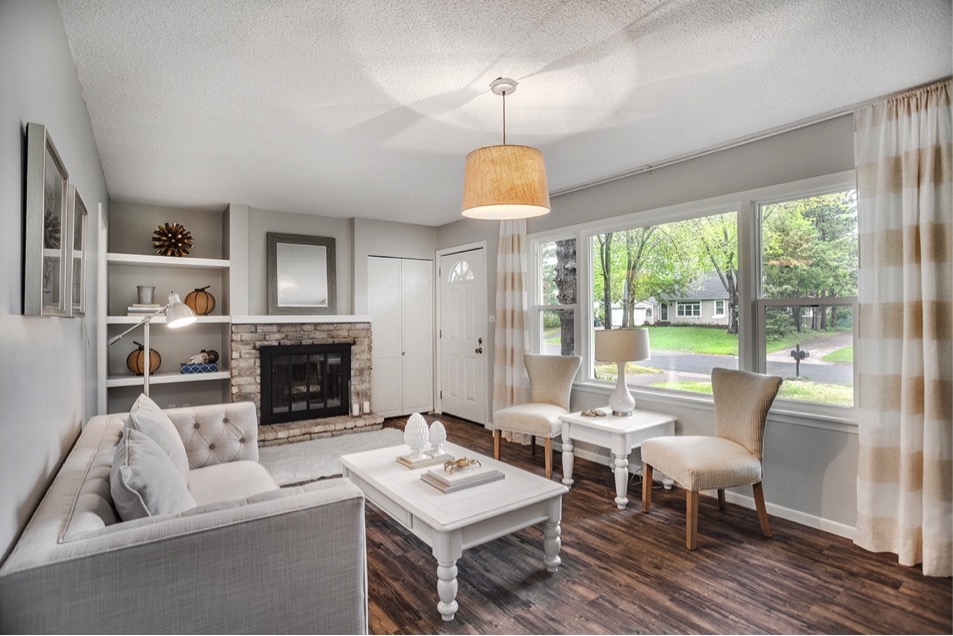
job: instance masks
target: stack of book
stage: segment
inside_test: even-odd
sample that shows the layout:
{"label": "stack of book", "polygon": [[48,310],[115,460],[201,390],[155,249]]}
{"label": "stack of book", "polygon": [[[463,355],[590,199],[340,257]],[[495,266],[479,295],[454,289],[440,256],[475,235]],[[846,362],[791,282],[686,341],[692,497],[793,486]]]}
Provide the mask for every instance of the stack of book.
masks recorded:
{"label": "stack of book", "polygon": [[161,309],[163,305],[155,304],[137,304],[139,303],[128,306],[127,311],[127,316],[135,316],[142,317],[153,314]]}
{"label": "stack of book", "polygon": [[506,475],[497,468],[479,466],[463,469],[457,469],[452,472],[447,472],[441,467],[433,467],[421,474],[422,480],[445,493],[449,493],[475,486],[503,479]]}
{"label": "stack of book", "polygon": [[423,455],[415,458],[411,455],[403,455],[397,457],[397,461],[409,468],[414,469],[437,465],[441,465],[448,461],[454,460],[453,456],[447,453],[435,453],[433,450],[423,451]]}

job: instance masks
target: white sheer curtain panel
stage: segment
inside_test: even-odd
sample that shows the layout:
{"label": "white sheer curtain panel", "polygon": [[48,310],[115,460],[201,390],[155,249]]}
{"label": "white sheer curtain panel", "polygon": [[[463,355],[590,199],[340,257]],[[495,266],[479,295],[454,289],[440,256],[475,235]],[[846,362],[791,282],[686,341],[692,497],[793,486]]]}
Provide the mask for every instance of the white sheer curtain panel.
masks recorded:
{"label": "white sheer curtain panel", "polygon": [[950,95],[951,84],[948,80],[894,97],[855,112],[855,159],[858,187],[858,224],[860,237],[859,332],[857,359],[859,374],[859,423],[858,510],[855,542],[868,550],[896,552],[902,565],[922,564],[924,575],[945,576],[953,575],[953,407],[953,211],[953,158],[953,128]]}

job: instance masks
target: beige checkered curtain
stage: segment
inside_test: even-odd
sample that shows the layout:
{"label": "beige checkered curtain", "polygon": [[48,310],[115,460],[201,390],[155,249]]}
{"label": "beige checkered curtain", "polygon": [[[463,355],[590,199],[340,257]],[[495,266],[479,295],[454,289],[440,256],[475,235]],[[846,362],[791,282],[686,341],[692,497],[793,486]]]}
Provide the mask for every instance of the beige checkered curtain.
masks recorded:
{"label": "beige checkered curtain", "polygon": [[497,261],[496,315],[494,361],[493,412],[515,404],[524,403],[529,399],[528,380],[523,361],[527,343],[527,306],[526,275],[527,265],[526,220],[500,221],[500,230]]}
{"label": "beige checkered curtain", "polygon": [[951,194],[953,133],[951,120],[950,81],[942,82],[858,110],[855,114],[855,158],[858,187],[860,252],[858,369],[859,373],[859,427],[858,510],[855,543],[869,550],[895,552],[904,566],[922,563],[925,575],[946,576],[953,574],[953,484],[953,427],[951,423],[953,335],[953,200]]}

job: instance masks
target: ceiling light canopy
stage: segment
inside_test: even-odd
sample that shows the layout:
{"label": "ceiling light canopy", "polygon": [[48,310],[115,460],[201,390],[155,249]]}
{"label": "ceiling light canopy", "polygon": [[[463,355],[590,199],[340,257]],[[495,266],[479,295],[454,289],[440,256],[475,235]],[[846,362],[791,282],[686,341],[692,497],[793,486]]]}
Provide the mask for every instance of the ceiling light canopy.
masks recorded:
{"label": "ceiling light canopy", "polygon": [[498,78],[490,85],[493,93],[503,97],[503,145],[483,147],[469,153],[466,158],[463,197],[461,213],[464,217],[495,220],[508,220],[541,216],[551,211],[543,153],[535,148],[517,145],[506,145],[505,110],[506,95],[514,92],[517,84],[513,79]]}

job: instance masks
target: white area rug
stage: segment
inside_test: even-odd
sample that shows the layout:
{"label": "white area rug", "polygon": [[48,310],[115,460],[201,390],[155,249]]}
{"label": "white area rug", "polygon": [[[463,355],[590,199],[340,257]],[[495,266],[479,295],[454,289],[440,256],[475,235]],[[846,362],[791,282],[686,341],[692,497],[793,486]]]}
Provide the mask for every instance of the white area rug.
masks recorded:
{"label": "white area rug", "polygon": [[403,443],[403,431],[391,428],[384,428],[376,431],[358,432],[333,437],[259,448],[259,461],[272,475],[278,484],[282,486],[302,483],[333,476],[339,476],[344,472],[337,458],[346,454],[398,445]]}

